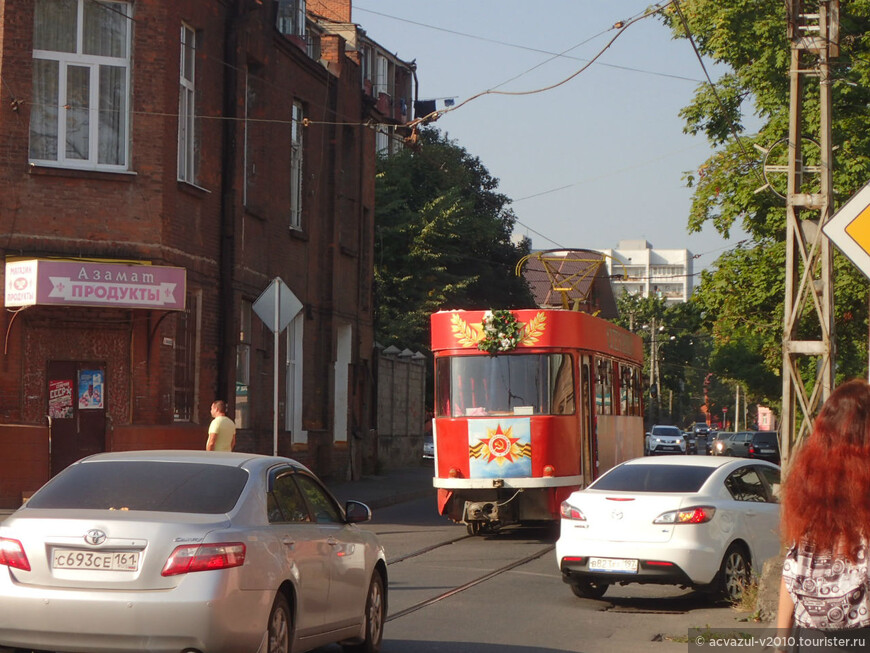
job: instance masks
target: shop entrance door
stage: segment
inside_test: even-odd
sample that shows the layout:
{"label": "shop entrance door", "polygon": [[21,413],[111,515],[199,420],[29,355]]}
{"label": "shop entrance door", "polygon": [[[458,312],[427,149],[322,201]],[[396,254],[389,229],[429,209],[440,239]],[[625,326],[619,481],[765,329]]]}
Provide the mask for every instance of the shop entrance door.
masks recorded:
{"label": "shop entrance door", "polygon": [[55,475],[74,462],[88,455],[105,451],[106,435],[106,392],[105,363],[76,361],[49,361],[47,379],[48,413],[50,420],[51,476]]}

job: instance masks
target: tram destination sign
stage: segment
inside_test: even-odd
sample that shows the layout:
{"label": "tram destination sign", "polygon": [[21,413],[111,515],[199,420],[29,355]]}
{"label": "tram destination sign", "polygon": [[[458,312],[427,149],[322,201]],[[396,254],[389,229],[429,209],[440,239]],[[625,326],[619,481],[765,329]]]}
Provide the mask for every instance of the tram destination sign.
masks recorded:
{"label": "tram destination sign", "polygon": [[171,310],[185,310],[186,272],[185,268],[105,262],[62,260],[31,259],[7,261],[5,269],[5,307],[16,307],[46,305],[132,308]]}

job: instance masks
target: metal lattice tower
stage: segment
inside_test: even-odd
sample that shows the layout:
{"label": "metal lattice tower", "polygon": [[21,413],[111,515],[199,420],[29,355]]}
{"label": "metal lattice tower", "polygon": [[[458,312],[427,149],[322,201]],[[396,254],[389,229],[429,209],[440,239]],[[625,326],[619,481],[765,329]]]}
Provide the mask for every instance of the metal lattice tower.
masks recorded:
{"label": "metal lattice tower", "polygon": [[[823,0],[816,5],[817,13],[808,11],[803,0],[788,0],[788,33],[791,45],[789,130],[786,204],[787,216],[785,300],[784,304],[782,425],[781,441],[783,462],[786,466],[793,448],[809,433],[814,417],[834,387],[835,339],[833,315],[833,285],[832,246],[821,229],[833,214],[832,169],[831,91],[830,60],[838,55],[839,21],[839,0]],[[818,143],[818,166],[811,170],[804,166],[804,140],[802,107],[805,81],[808,76],[819,77],[820,113]],[[815,380],[809,388],[802,375],[802,364],[809,359],[815,361]],[[809,172],[818,172],[816,184],[809,180]],[[804,217],[814,211],[816,216]]]}

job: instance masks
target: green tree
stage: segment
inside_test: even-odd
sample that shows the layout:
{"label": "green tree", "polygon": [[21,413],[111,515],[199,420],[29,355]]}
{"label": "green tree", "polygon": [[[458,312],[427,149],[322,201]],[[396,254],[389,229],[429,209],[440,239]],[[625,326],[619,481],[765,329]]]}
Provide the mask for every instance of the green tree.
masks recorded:
{"label": "green tree", "polygon": [[510,241],[515,219],[506,196],[497,192],[498,183],[478,159],[434,128],[424,128],[420,133],[420,147],[379,159],[376,181],[375,259],[376,337],[384,345],[393,344],[418,350],[429,350],[429,315],[441,309],[454,308],[472,309],[523,308],[535,305],[525,280],[515,274],[516,262],[530,250],[528,240],[516,245]]}
{"label": "green tree", "polygon": [[[768,150],[772,161],[780,163],[787,150],[783,141],[788,135],[790,46],[787,37],[787,3],[750,0],[681,0],[670,5],[662,16],[676,38],[691,36],[702,55],[729,69],[711,88],[707,83],[699,86],[691,103],[681,111],[687,133],[704,134],[718,150],[696,170],[686,174],[686,182],[695,189],[688,224],[690,233],[711,224],[726,238],[737,224],[751,236],[744,246],[722,255],[711,271],[704,273],[696,295],[715,339],[711,366],[741,382],[755,399],[773,402],[781,369],[781,354],[785,259],[784,248],[786,218],[784,201],[768,189],[757,192],[764,185],[763,158],[755,146]],[[870,0],[856,0],[840,4],[840,54],[833,67],[833,134],[837,149],[833,172],[836,203],[841,204],[870,179],[870,5]],[[862,275],[839,253],[835,254],[835,320],[838,337],[838,379],[866,374],[868,285]],[[804,94],[803,131],[808,139],[819,132],[819,79],[809,78]],[[747,135],[744,124],[751,111],[762,125],[756,134]],[[805,156],[809,165],[818,161],[818,155],[806,141]],[[817,180],[806,174],[803,191],[817,190]],[[802,328],[810,332],[817,328],[809,315]],[[806,377],[812,378],[811,361],[807,361]]]}

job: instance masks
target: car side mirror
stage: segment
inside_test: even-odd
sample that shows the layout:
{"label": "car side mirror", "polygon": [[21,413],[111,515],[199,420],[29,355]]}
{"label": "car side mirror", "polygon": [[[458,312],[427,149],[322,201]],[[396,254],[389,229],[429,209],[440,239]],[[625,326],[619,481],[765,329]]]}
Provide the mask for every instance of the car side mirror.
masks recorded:
{"label": "car side mirror", "polygon": [[361,502],[353,500],[346,501],[345,511],[345,515],[347,523],[359,523],[369,521],[372,519],[372,511],[367,505]]}

